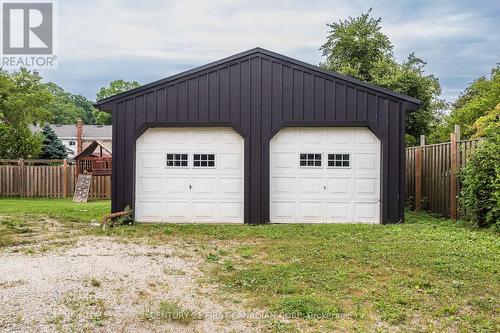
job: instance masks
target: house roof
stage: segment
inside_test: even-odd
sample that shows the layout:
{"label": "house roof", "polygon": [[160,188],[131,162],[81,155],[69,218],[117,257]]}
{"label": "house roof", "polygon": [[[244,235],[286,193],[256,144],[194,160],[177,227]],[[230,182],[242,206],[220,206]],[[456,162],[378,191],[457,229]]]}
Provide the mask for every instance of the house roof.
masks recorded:
{"label": "house roof", "polygon": [[211,63],[153,82],[100,100],[93,105],[98,108],[107,103],[118,99],[127,96],[176,80],[177,80],[195,73],[201,71],[244,57],[254,54],[260,54],[299,66],[304,67],[324,75],[327,75],[336,79],[345,81],[355,85],[393,97],[413,104],[417,109],[421,102],[417,99],[406,95],[400,94],[386,88],[380,87],[366,82],[309,64],[274,52],[257,47]]}
{"label": "house roof", "polygon": [[85,157],[92,156],[95,150],[100,147],[103,151],[103,155],[107,155],[111,156],[112,155],[112,151],[110,149],[106,148],[104,144],[98,140],[95,140],[87,147],[74,157],[72,158],[76,160],[80,157]]}
{"label": "house roof", "polygon": [[[82,130],[83,134],[83,138],[102,139],[112,139],[112,125],[84,125]],[[76,125],[64,125],[48,124],[53,130],[59,138],[76,138]],[[35,126],[30,126],[33,133],[41,132],[44,126]]]}

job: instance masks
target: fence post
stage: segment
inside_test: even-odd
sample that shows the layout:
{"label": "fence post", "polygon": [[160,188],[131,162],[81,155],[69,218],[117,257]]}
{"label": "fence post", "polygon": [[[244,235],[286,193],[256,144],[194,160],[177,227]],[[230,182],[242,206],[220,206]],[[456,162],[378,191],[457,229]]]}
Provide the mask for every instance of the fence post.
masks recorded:
{"label": "fence post", "polygon": [[24,159],[20,158],[18,162],[19,168],[20,182],[20,196],[23,197],[25,196],[25,183],[26,183],[24,178],[25,174],[24,169]]}
{"label": "fence post", "polygon": [[65,198],[67,197],[68,189],[68,180],[67,163],[67,159],[64,159],[63,162],[63,197]]}
{"label": "fence post", "polygon": [[458,215],[458,183],[457,179],[458,163],[458,142],[460,134],[460,126],[455,124],[455,132],[450,134],[450,184],[450,217],[453,219],[457,219]]}
{"label": "fence post", "polygon": [[425,135],[420,135],[420,146],[416,148],[415,155],[415,210],[421,210],[422,190],[422,171],[423,162],[422,164],[423,154],[423,146],[425,146]]}
{"label": "fence post", "polygon": [[454,132],[456,135],[457,142],[458,141],[462,140],[461,139],[461,129],[460,125],[454,125]]}

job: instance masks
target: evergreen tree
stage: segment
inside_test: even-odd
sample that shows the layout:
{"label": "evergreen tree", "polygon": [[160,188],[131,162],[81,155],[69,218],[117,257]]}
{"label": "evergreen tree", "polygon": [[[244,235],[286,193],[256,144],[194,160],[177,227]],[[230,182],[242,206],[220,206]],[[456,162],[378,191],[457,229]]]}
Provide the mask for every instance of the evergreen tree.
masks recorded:
{"label": "evergreen tree", "polygon": [[67,153],[65,147],[52,129],[47,123],[43,128],[42,132],[44,139],[43,138],[42,151],[39,158],[43,159],[62,159],[67,158]]}

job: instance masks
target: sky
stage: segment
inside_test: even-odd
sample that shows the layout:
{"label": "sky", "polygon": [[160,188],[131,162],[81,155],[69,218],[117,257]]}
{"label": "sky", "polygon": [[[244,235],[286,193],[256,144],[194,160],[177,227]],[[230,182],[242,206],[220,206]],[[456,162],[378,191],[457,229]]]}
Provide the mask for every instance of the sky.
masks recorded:
{"label": "sky", "polygon": [[297,0],[192,0],[57,0],[57,27],[55,37],[57,41],[58,69],[40,71],[45,80],[54,82],[73,94],[80,94],[94,100],[98,89],[117,79],[134,80],[144,84],[256,47],[261,47],[316,65],[323,59],[319,48],[325,41],[328,31],[326,24],[353,16],[357,16],[371,8],[374,17],[382,17],[383,32],[388,35],[394,46],[394,54],[400,62],[412,52],[427,62],[426,73],[438,76],[442,87],[442,98],[451,102],[475,79],[483,75],[488,75],[493,67],[500,62],[500,0],[470,1],[437,1],[427,0],[419,1]]}

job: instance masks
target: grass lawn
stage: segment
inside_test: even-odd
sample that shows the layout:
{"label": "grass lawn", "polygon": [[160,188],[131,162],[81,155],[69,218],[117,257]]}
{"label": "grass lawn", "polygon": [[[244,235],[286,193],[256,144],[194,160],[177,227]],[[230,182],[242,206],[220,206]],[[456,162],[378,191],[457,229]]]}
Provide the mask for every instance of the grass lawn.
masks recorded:
{"label": "grass lawn", "polygon": [[23,243],[30,234],[48,232],[38,226],[43,219],[54,219],[64,226],[63,230],[52,237],[68,239],[68,235],[112,235],[122,240],[155,243],[179,241],[204,260],[204,270],[209,280],[221,286],[221,296],[226,295],[240,299],[248,309],[268,311],[281,315],[280,319],[266,319],[266,330],[278,332],[311,330],[372,331],[378,330],[429,331],[481,331],[492,332],[500,330],[500,236],[489,230],[473,230],[458,223],[424,214],[408,212],[406,224],[385,226],[377,225],[274,225],[252,226],[218,225],[152,225],[120,226],[105,232],[87,227],[83,222],[98,219],[109,210],[109,201],[94,201],[87,204],[74,204],[67,200],[19,199],[0,199],[0,248]]}

